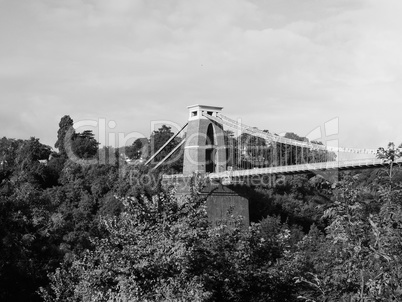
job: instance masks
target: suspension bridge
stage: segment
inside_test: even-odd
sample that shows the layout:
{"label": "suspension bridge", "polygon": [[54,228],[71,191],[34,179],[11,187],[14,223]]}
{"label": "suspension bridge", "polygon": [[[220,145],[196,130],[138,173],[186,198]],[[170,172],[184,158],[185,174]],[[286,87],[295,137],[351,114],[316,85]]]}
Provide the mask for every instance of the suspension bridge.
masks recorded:
{"label": "suspension bridge", "polygon": [[[188,106],[189,113],[188,122],[155,153],[146,163],[150,163],[168,144],[186,129],[186,134],[179,144],[154,167],[159,167],[179,149],[184,149],[184,158],[182,175],[165,175],[164,179],[190,176],[196,173],[205,175],[211,179],[226,179],[229,183],[232,179],[275,174],[294,174],[319,171],[334,170],[347,170],[363,168],[372,168],[384,166],[384,160],[376,158],[377,149],[359,149],[325,145],[318,141],[311,141],[306,138],[292,134],[291,137],[283,136],[243,124],[222,114],[222,107],[199,105]],[[354,156],[359,158],[349,159]]]}
{"label": "suspension bridge", "polygon": [[[331,171],[346,170],[368,168],[375,168],[385,166],[390,163],[376,157],[378,149],[360,149],[326,145],[321,142],[312,140],[292,134],[280,135],[245,125],[222,114],[222,107],[199,105],[188,106],[188,122],[157,151],[148,160],[145,164],[150,164],[162,150],[186,130],[185,134],[173,149],[160,161],[152,167],[156,169],[180,151],[184,153],[182,174],[163,175],[163,183],[175,186],[177,194],[187,194],[191,191],[189,179],[196,175],[200,175],[211,180],[210,185],[202,191],[207,196],[207,212],[210,219],[213,223],[217,223],[226,217],[226,213],[230,210],[235,215],[242,215],[245,219],[245,225],[249,224],[249,200],[243,186],[235,186],[238,184],[251,183],[243,180],[263,179],[267,177],[286,174],[315,173],[319,174],[326,173],[331,174]],[[394,162],[398,163],[402,162],[402,158],[398,158]]]}

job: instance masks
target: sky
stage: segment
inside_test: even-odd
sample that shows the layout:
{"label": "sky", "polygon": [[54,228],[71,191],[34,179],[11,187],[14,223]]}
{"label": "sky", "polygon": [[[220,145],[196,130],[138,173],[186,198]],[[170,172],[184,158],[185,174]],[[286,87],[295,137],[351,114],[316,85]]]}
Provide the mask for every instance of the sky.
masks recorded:
{"label": "sky", "polygon": [[[57,138],[58,123],[63,115],[70,115],[79,130],[92,130],[108,145],[131,143],[135,137],[147,136],[164,123],[176,128],[186,123],[188,117],[187,106],[197,104],[221,106],[225,115],[249,125],[277,133],[292,132],[305,137],[320,128],[323,139],[337,139],[340,146],[354,148],[376,148],[389,142],[402,143],[402,17],[402,1],[391,0],[182,0],[0,0],[0,137],[21,138],[38,137],[42,143],[53,146]],[[326,131],[324,125],[335,121],[338,128]]]}

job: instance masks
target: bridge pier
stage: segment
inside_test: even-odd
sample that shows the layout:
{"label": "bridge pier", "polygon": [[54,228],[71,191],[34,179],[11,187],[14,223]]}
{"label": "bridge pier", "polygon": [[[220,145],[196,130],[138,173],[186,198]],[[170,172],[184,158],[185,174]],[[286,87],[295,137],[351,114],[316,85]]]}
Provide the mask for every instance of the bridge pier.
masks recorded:
{"label": "bridge pier", "polygon": [[241,195],[232,188],[221,184],[211,183],[201,191],[202,195],[206,196],[206,208],[209,221],[214,225],[217,226],[222,223],[231,225],[235,221],[229,217],[237,218],[240,215],[242,218],[242,222],[247,228],[250,222],[249,213],[249,201],[246,197]]}
{"label": "bridge pier", "polygon": [[[212,181],[202,187],[199,193],[202,197],[206,198],[206,208],[208,219],[212,225],[217,226],[221,224],[234,224],[234,219],[230,219],[231,217],[236,218],[242,215],[243,225],[247,227],[250,222],[249,200],[248,199],[240,187],[223,185],[220,183]],[[197,176],[187,176],[181,175],[179,176],[173,176],[164,178],[162,183],[164,188],[174,187],[175,191],[176,197],[180,199],[185,199],[186,197],[191,195],[191,189],[198,186],[193,183],[197,181]]]}

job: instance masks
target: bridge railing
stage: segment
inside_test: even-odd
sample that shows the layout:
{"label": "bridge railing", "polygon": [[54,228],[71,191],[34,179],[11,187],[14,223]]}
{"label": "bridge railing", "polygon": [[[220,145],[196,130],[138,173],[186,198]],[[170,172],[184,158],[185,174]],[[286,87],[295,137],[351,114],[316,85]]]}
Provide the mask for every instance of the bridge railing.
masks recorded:
{"label": "bridge railing", "polygon": [[[375,158],[370,159],[363,159],[342,161],[324,162],[313,163],[303,164],[284,166],[261,168],[257,168],[245,170],[238,170],[228,171],[217,173],[210,173],[208,178],[215,179],[229,177],[233,178],[240,177],[245,177],[257,175],[272,174],[285,174],[292,173],[324,170],[339,169],[355,168],[364,167],[372,167],[381,166],[387,164],[384,160]],[[396,162],[398,163],[402,162],[402,159],[400,159]]]}
{"label": "bridge railing", "polygon": [[[348,169],[354,169],[372,167],[379,167],[388,165],[390,163],[381,159],[373,158],[371,159],[364,159],[328,162],[312,163],[295,165],[264,168],[257,168],[245,170],[230,170],[218,173],[206,173],[204,176],[212,180],[221,179],[226,183],[235,183],[237,178],[240,180],[249,177],[276,174],[286,174],[303,173],[311,171],[339,170]],[[192,175],[176,174],[174,175],[163,175],[163,181],[167,181],[168,183],[172,183],[189,185],[189,181]],[[402,157],[394,162],[398,164],[402,163]]]}

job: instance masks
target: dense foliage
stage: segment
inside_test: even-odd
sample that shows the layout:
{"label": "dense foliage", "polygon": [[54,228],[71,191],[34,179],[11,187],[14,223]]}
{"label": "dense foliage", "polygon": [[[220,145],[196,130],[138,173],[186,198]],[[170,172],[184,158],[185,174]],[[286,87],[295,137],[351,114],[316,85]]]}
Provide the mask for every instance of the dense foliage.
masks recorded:
{"label": "dense foliage", "polygon": [[[57,153],[37,139],[21,140],[1,138],[0,146],[0,301],[398,301],[402,300],[402,257],[402,174],[395,160],[402,155],[394,145],[379,149],[378,157],[384,159],[385,168],[341,173],[335,182],[323,176],[307,174],[289,177],[278,177],[267,184],[244,189],[250,202],[250,226],[244,226],[241,217],[233,217],[230,212],[222,223],[213,227],[208,221],[204,196],[197,193],[202,189],[202,182],[194,185],[192,194],[185,198],[177,198],[174,192],[160,185],[159,171],[150,172],[142,163],[174,134],[165,126],[154,132],[149,139],[140,139],[124,150],[105,147],[100,149],[91,131],[76,133],[72,127],[73,121],[68,115],[60,121],[56,144]],[[180,170],[180,164],[170,162],[161,167],[162,171]],[[180,143],[177,138],[168,147],[168,152]]]}

